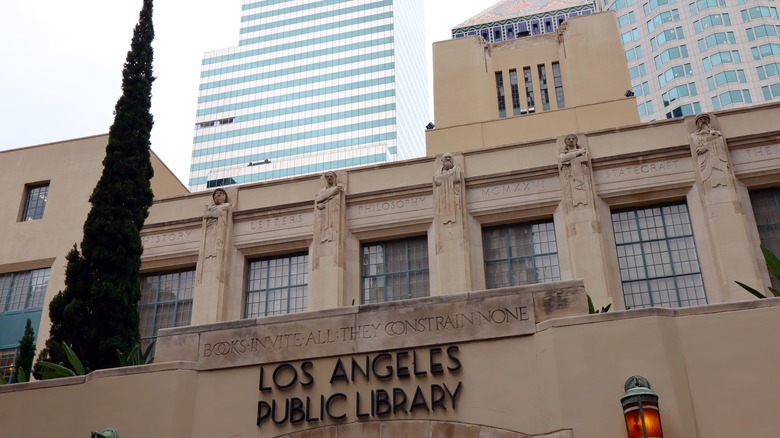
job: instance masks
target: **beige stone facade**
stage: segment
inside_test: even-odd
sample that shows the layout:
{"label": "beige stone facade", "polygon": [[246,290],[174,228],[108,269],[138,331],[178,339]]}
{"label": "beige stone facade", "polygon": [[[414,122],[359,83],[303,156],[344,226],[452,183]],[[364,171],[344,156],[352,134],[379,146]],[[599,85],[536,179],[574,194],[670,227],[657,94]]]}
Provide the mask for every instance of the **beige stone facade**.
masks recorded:
{"label": "beige stone facade", "polygon": [[[123,437],[427,437],[598,438],[627,436],[620,400],[629,376],[644,375],[660,398],[660,413],[666,438],[775,437],[780,431],[769,411],[780,402],[780,380],[774,374],[780,354],[780,298],[758,300],[735,284],[736,279],[763,291],[771,281],[758,244],[773,245],[772,232],[780,223],[780,104],[643,124],[621,109],[633,99],[598,100],[595,89],[566,91],[567,108],[500,119],[490,113],[495,97],[495,86],[475,76],[467,83],[486,89],[468,90],[448,74],[453,99],[471,101],[474,112],[458,113],[453,100],[436,101],[445,117],[428,133],[430,157],[237,187],[221,192],[189,193],[155,200],[144,229],[142,329],[158,339],[155,365],[98,371],[83,377],[0,387],[3,432],[13,436],[61,435],[75,438],[111,426]],[[486,54],[495,62],[511,62],[510,53],[464,38],[438,45],[438,56],[475,51],[472,68],[485,70]],[[573,78],[590,75],[572,43],[531,44]],[[595,34],[580,50],[600,50],[598,33],[581,23],[602,23],[607,34],[615,32],[612,14],[571,19],[565,32]],[[614,92],[628,79],[615,71],[611,84],[592,84]],[[611,305],[610,312],[588,315],[588,296],[597,309]],[[18,254],[32,250],[15,243]],[[57,288],[50,284],[46,302]]]}
{"label": "beige stone facade", "polygon": [[[585,132],[639,123],[635,99],[624,95],[631,85],[614,13],[609,11],[568,19],[558,32],[493,43],[474,36],[438,42],[433,45],[434,114],[435,129],[426,131],[428,155],[506,145],[552,137],[569,132]],[[560,89],[556,89],[555,68],[560,70]],[[497,96],[497,74],[502,79],[501,96]],[[499,100],[505,108],[503,118],[499,110]],[[512,82],[517,82],[514,97]]]}
{"label": "beige stone facade", "polygon": [[[680,203],[687,207],[707,304],[744,300],[751,297],[732,281],[737,279],[760,289],[770,281],[758,247],[760,241],[751,207],[750,190],[774,185],[780,177],[773,166],[780,155],[773,119],[780,116],[780,107],[771,105],[710,116],[722,135],[722,147],[727,147],[728,170],[734,175],[727,186],[710,187],[701,177],[700,163],[692,137],[696,130],[692,120],[678,120],[577,134],[579,147],[587,151],[587,161],[578,165],[587,183],[587,201],[573,202],[562,154],[565,135],[532,142],[453,154],[463,181],[459,185],[465,209],[457,221],[446,222],[437,211],[434,179],[442,166],[436,157],[340,172],[339,181],[348,181],[340,211],[344,221],[334,242],[320,242],[313,199],[324,184],[320,177],[304,177],[281,182],[242,186],[235,189],[231,246],[225,249],[230,260],[224,297],[216,306],[221,309],[216,316],[201,320],[194,315],[192,324],[242,319],[245,313],[246,265],[248,260],[294,253],[310,254],[309,274],[318,281],[308,281],[308,311],[362,304],[361,247],[367,244],[417,236],[427,238],[430,275],[430,297],[486,289],[483,231],[487,226],[553,220],[560,267],[560,279],[583,279],[594,304],[625,308],[611,212],[630,208]],[[161,200],[153,205],[143,233],[145,246],[142,271],[154,272],[195,266],[202,246],[202,211],[211,201],[211,192]],[[323,252],[322,245],[338,249],[338,258]]]}
{"label": "beige stone facade", "polygon": [[[780,347],[770,334],[780,329],[779,299],[756,300],[732,282],[737,279],[762,290],[770,281],[758,248],[760,239],[752,199],[755,191],[780,185],[779,105],[771,105],[709,115],[709,133],[692,119],[631,126],[451,154],[453,168],[440,156],[339,172],[334,179],[307,177],[239,187],[228,194],[233,227],[226,227],[226,271],[213,276],[197,264],[205,247],[204,214],[215,201],[208,192],[156,200],[144,230],[144,277],[185,270],[203,274],[203,282],[195,287],[190,326],[160,331],[156,365],[92,373],[86,377],[0,388],[0,408],[11,414],[3,426],[15,436],[43,433],[53,424],[74,438],[110,425],[130,436],[190,437],[237,436],[341,437],[346,436],[602,437],[626,434],[619,401],[626,378],[636,374],[646,377],[659,397],[665,437],[773,436],[779,429],[763,410],[780,402],[780,381],[771,373]],[[629,283],[620,273],[629,268],[617,232],[620,215],[670,205],[687,211],[704,294],[702,303],[681,282],[677,291],[681,309],[642,308]],[[496,225],[548,222],[557,243],[559,282],[491,289],[485,237]],[[371,264],[365,248],[421,236],[428,242],[428,297],[402,296],[395,302],[366,304],[371,283],[362,266]],[[255,304],[252,268],[258,260],[277,260],[289,254],[308,254],[305,313],[246,318]],[[331,211],[336,234],[328,241],[316,209],[317,194],[341,183],[340,205]],[[726,178],[716,184],[705,155],[721,146]],[[610,313],[587,316],[586,292],[598,307],[613,304]],[[32,421],[23,405],[44,407],[49,422]],[[74,397],[88,401],[77,406],[67,402]]]}
{"label": "beige stone facade", "polygon": [[[173,354],[153,365],[92,372],[89,376],[0,387],[0,406],[8,415],[3,423],[4,434],[23,437],[50,434],[76,438],[112,426],[121,436],[187,437],[418,437],[595,438],[627,436],[620,403],[623,380],[636,373],[648,378],[659,397],[665,437],[708,438],[777,435],[777,424],[765,411],[780,400],[780,383],[774,376],[778,344],[762,334],[780,330],[780,300],[774,299],[682,309],[656,308],[542,320],[530,307],[540,292],[564,291],[565,296],[582,296],[581,282],[566,282],[556,285],[527,286],[461,296],[442,297],[181,328],[167,331],[159,348]],[[426,322],[448,314],[457,322],[439,326]],[[426,323],[414,332],[392,337],[422,321]]]}
{"label": "beige stone facade", "polygon": [[[0,275],[50,268],[42,309],[47,309],[50,299],[64,287],[66,255],[73,245],[81,241],[83,224],[89,211],[89,198],[101,174],[108,135],[94,136],[0,152],[0,202],[4,207],[0,212],[0,221],[3,244],[0,248]],[[26,318],[30,316],[41,349],[48,334],[49,326],[48,311],[42,311],[40,302],[32,310],[17,302],[13,306],[4,301],[0,308],[0,329],[6,336],[0,334],[0,348],[14,348],[24,329]],[[153,152],[151,157],[155,175],[152,181],[152,187],[156,199],[181,195],[189,192]],[[39,202],[41,217],[22,217],[30,188],[46,187],[46,193],[41,193]],[[0,301],[8,300],[10,295],[4,295]],[[40,317],[41,325],[36,324]]]}

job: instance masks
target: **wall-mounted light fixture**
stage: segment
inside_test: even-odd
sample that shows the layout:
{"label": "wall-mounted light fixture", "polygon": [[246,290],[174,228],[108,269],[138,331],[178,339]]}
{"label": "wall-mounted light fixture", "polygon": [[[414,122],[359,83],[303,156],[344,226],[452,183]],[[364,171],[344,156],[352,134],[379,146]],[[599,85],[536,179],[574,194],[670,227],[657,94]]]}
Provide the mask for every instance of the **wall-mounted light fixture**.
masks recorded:
{"label": "wall-mounted light fixture", "polygon": [[638,376],[632,376],[625,383],[624,387],[625,393],[621,398],[621,402],[629,438],[663,438],[663,434],[661,424],[660,412],[658,402],[659,397],[651,391],[649,383],[644,377]]}

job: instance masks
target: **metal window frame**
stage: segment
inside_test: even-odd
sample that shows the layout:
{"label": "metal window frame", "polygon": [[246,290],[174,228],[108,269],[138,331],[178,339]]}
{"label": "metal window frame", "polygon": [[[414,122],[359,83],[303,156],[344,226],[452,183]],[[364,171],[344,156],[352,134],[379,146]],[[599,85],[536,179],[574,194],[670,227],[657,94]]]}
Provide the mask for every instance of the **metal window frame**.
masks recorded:
{"label": "metal window frame", "polygon": [[[430,273],[429,267],[430,263],[429,259],[427,255],[428,247],[427,236],[415,236],[413,237],[366,243],[361,245],[361,256],[365,257],[365,249],[369,247],[381,246],[383,255],[387,253],[387,245],[404,243],[404,271],[388,271],[388,257],[384,256],[382,260],[382,274],[366,275],[366,268],[372,265],[365,263],[361,263],[361,304],[387,302],[394,301],[400,299],[390,296],[387,278],[400,274],[404,274],[405,278],[404,285],[405,288],[403,297],[411,297],[416,298],[430,295],[430,278],[426,289],[423,295],[413,296],[411,288],[411,274]],[[425,255],[425,260],[427,261],[426,268],[420,269],[410,269],[410,244],[414,244],[418,242],[424,243],[421,249]],[[368,290],[364,287],[366,279],[379,279],[383,279],[382,286],[382,295],[381,299],[373,300],[368,300]]]}
{"label": "metal window frame", "polygon": [[[308,253],[295,253],[249,260],[248,264],[247,275],[247,283],[245,295],[244,318],[254,318],[278,314],[284,314],[295,313],[306,310],[306,308],[300,309],[296,307],[291,309],[291,292],[292,288],[305,287],[304,302],[306,302],[308,297],[308,275],[307,282],[302,284],[297,283],[293,284],[292,277],[291,260],[296,257],[305,257],[304,263],[307,272],[309,260]],[[270,262],[276,260],[284,260],[287,264],[287,285],[279,287],[269,287],[270,282],[272,277],[270,275],[271,266]],[[286,311],[279,313],[269,313],[269,293],[278,291],[283,291],[285,299],[285,307]],[[253,269],[253,264],[260,264],[264,262],[269,262],[264,269],[266,273],[264,283],[259,290],[251,290],[252,276],[254,272],[260,272],[261,268]],[[249,315],[249,305],[248,305],[250,294],[255,294],[259,295],[265,293],[265,299],[261,310],[256,314]]]}
{"label": "metal window frame", "polygon": [[[540,282],[537,273],[537,260],[543,256],[547,256],[554,255],[558,261],[557,265],[560,269],[560,260],[558,256],[557,236],[555,235],[554,220],[540,220],[536,221],[509,224],[487,227],[483,228],[483,256],[485,268],[486,288],[489,289],[529,284],[536,284]],[[530,245],[532,252],[531,256],[519,256],[513,257],[511,254],[512,248],[508,230],[520,227],[528,227],[532,230],[530,234],[531,238]],[[535,241],[534,239],[533,226],[542,224],[549,224],[553,226],[553,234],[556,250],[555,252],[537,253],[533,251]],[[505,241],[504,249],[507,251],[503,258],[488,261],[484,256],[484,252],[486,247],[485,240],[485,232],[497,229],[502,231],[502,237]],[[504,263],[508,263],[508,274],[509,284],[488,284],[487,266],[495,264]],[[532,263],[534,275],[533,281],[529,282],[515,282],[513,265],[521,261],[529,260],[530,259]],[[560,280],[560,271],[558,276],[549,280],[550,281]]]}
{"label": "metal window frame", "polygon": [[[168,305],[173,304],[173,327],[179,327],[181,322],[178,318],[178,314],[179,306],[183,304],[193,304],[193,298],[185,299],[179,299],[179,292],[183,290],[183,277],[181,274],[188,273],[192,273],[193,277],[193,296],[194,294],[194,284],[195,268],[170,271],[164,271],[145,274],[141,275],[141,285],[149,278],[154,278],[156,287],[154,299],[150,303],[146,304],[139,302],[138,307],[139,317],[144,309],[152,309],[151,318],[151,336],[141,336],[141,341],[143,345],[147,345],[155,340],[160,329],[157,325],[158,309],[163,305]],[[176,299],[168,301],[160,301],[161,278],[170,275],[177,275],[176,282]]]}
{"label": "metal window frame", "polygon": [[[686,238],[695,239],[689,212],[686,202],[674,202],[613,210],[611,214],[613,227],[613,234],[615,238],[616,252],[619,247],[638,244],[642,261],[642,269],[644,269],[644,278],[636,280],[624,280],[621,272],[619,272],[624,298],[626,293],[625,285],[645,282],[648,291],[642,293],[643,298],[647,294],[649,305],[640,308],[657,306],[653,299],[653,290],[650,283],[654,280],[665,279],[669,278],[673,279],[675,296],[678,307],[687,307],[692,304],[683,304],[680,295],[680,287],[679,280],[684,276],[697,275],[701,278],[705,304],[707,300],[706,291],[703,285],[703,277],[697,249],[694,242],[693,249],[699,268],[698,272],[680,273],[676,272],[671,251],[668,244],[666,252],[669,258],[672,274],[668,275],[651,277],[648,268],[648,257],[645,251],[644,244],[663,241],[668,242],[679,239]],[[643,240],[641,231],[648,228],[641,228],[638,212],[644,210],[661,209],[660,219],[665,236],[668,236],[666,218],[662,209],[675,206],[684,206],[691,230],[690,234],[676,236],[672,238],[667,237]],[[616,233],[614,227],[616,214],[633,212],[633,219],[636,225],[639,237],[637,241],[621,244],[617,243]],[[620,258],[618,254],[618,270],[620,265]]]}

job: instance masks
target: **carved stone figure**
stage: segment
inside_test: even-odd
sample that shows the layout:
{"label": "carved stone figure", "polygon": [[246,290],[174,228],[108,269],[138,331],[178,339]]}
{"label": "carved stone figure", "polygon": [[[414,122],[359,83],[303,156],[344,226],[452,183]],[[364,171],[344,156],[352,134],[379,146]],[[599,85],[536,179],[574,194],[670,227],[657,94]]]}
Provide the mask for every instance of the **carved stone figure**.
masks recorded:
{"label": "carved stone figure", "polygon": [[564,140],[564,149],[559,156],[559,169],[562,179],[564,195],[566,199],[570,199],[574,208],[580,205],[588,205],[591,184],[590,177],[588,155],[587,151],[578,145],[578,137],[573,134],[568,134]]}
{"label": "carved stone figure", "polygon": [[206,207],[203,217],[204,223],[204,231],[201,266],[199,270],[198,281],[202,280],[203,271],[209,271],[216,270],[217,274],[217,278],[220,282],[223,275],[225,251],[225,244],[230,221],[232,217],[232,206],[229,202],[227,193],[224,189],[218,188],[212,194],[212,204]]}
{"label": "carved stone figure", "polygon": [[561,22],[557,30],[557,36],[558,42],[559,44],[563,44],[564,40],[564,35],[567,29],[568,21]]}
{"label": "carved stone figure", "polygon": [[700,114],[695,119],[695,123],[697,131],[691,135],[699,166],[702,182],[713,188],[720,186],[725,187],[729,185],[730,175],[726,144],[720,131],[716,130],[710,126],[710,117],[706,114]]}
{"label": "carved stone figure", "polygon": [[442,157],[442,167],[435,173],[434,180],[435,213],[444,225],[449,224],[453,224],[457,222],[457,218],[462,207],[462,170],[459,166],[455,165],[453,156],[449,153],[445,153]]}
{"label": "carved stone figure", "polygon": [[338,239],[342,201],[344,190],[344,186],[336,181],[337,179],[336,173],[328,170],[324,175],[326,185],[320,189],[315,198],[315,212],[317,220],[317,229],[320,243],[324,243],[331,242]]}

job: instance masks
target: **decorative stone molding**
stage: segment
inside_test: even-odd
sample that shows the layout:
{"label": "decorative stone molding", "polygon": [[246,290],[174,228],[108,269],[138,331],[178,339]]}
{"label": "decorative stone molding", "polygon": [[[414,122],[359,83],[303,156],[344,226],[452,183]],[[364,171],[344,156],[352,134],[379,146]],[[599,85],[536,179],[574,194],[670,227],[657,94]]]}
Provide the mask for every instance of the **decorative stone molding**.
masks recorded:
{"label": "decorative stone molding", "polygon": [[401,436],[412,437],[446,437],[491,438],[574,438],[572,429],[561,430],[541,435],[530,435],[518,432],[481,425],[443,421],[401,420],[399,421],[384,421],[353,423],[317,428],[278,436],[278,438],[361,438],[365,437],[388,438],[393,438]]}

